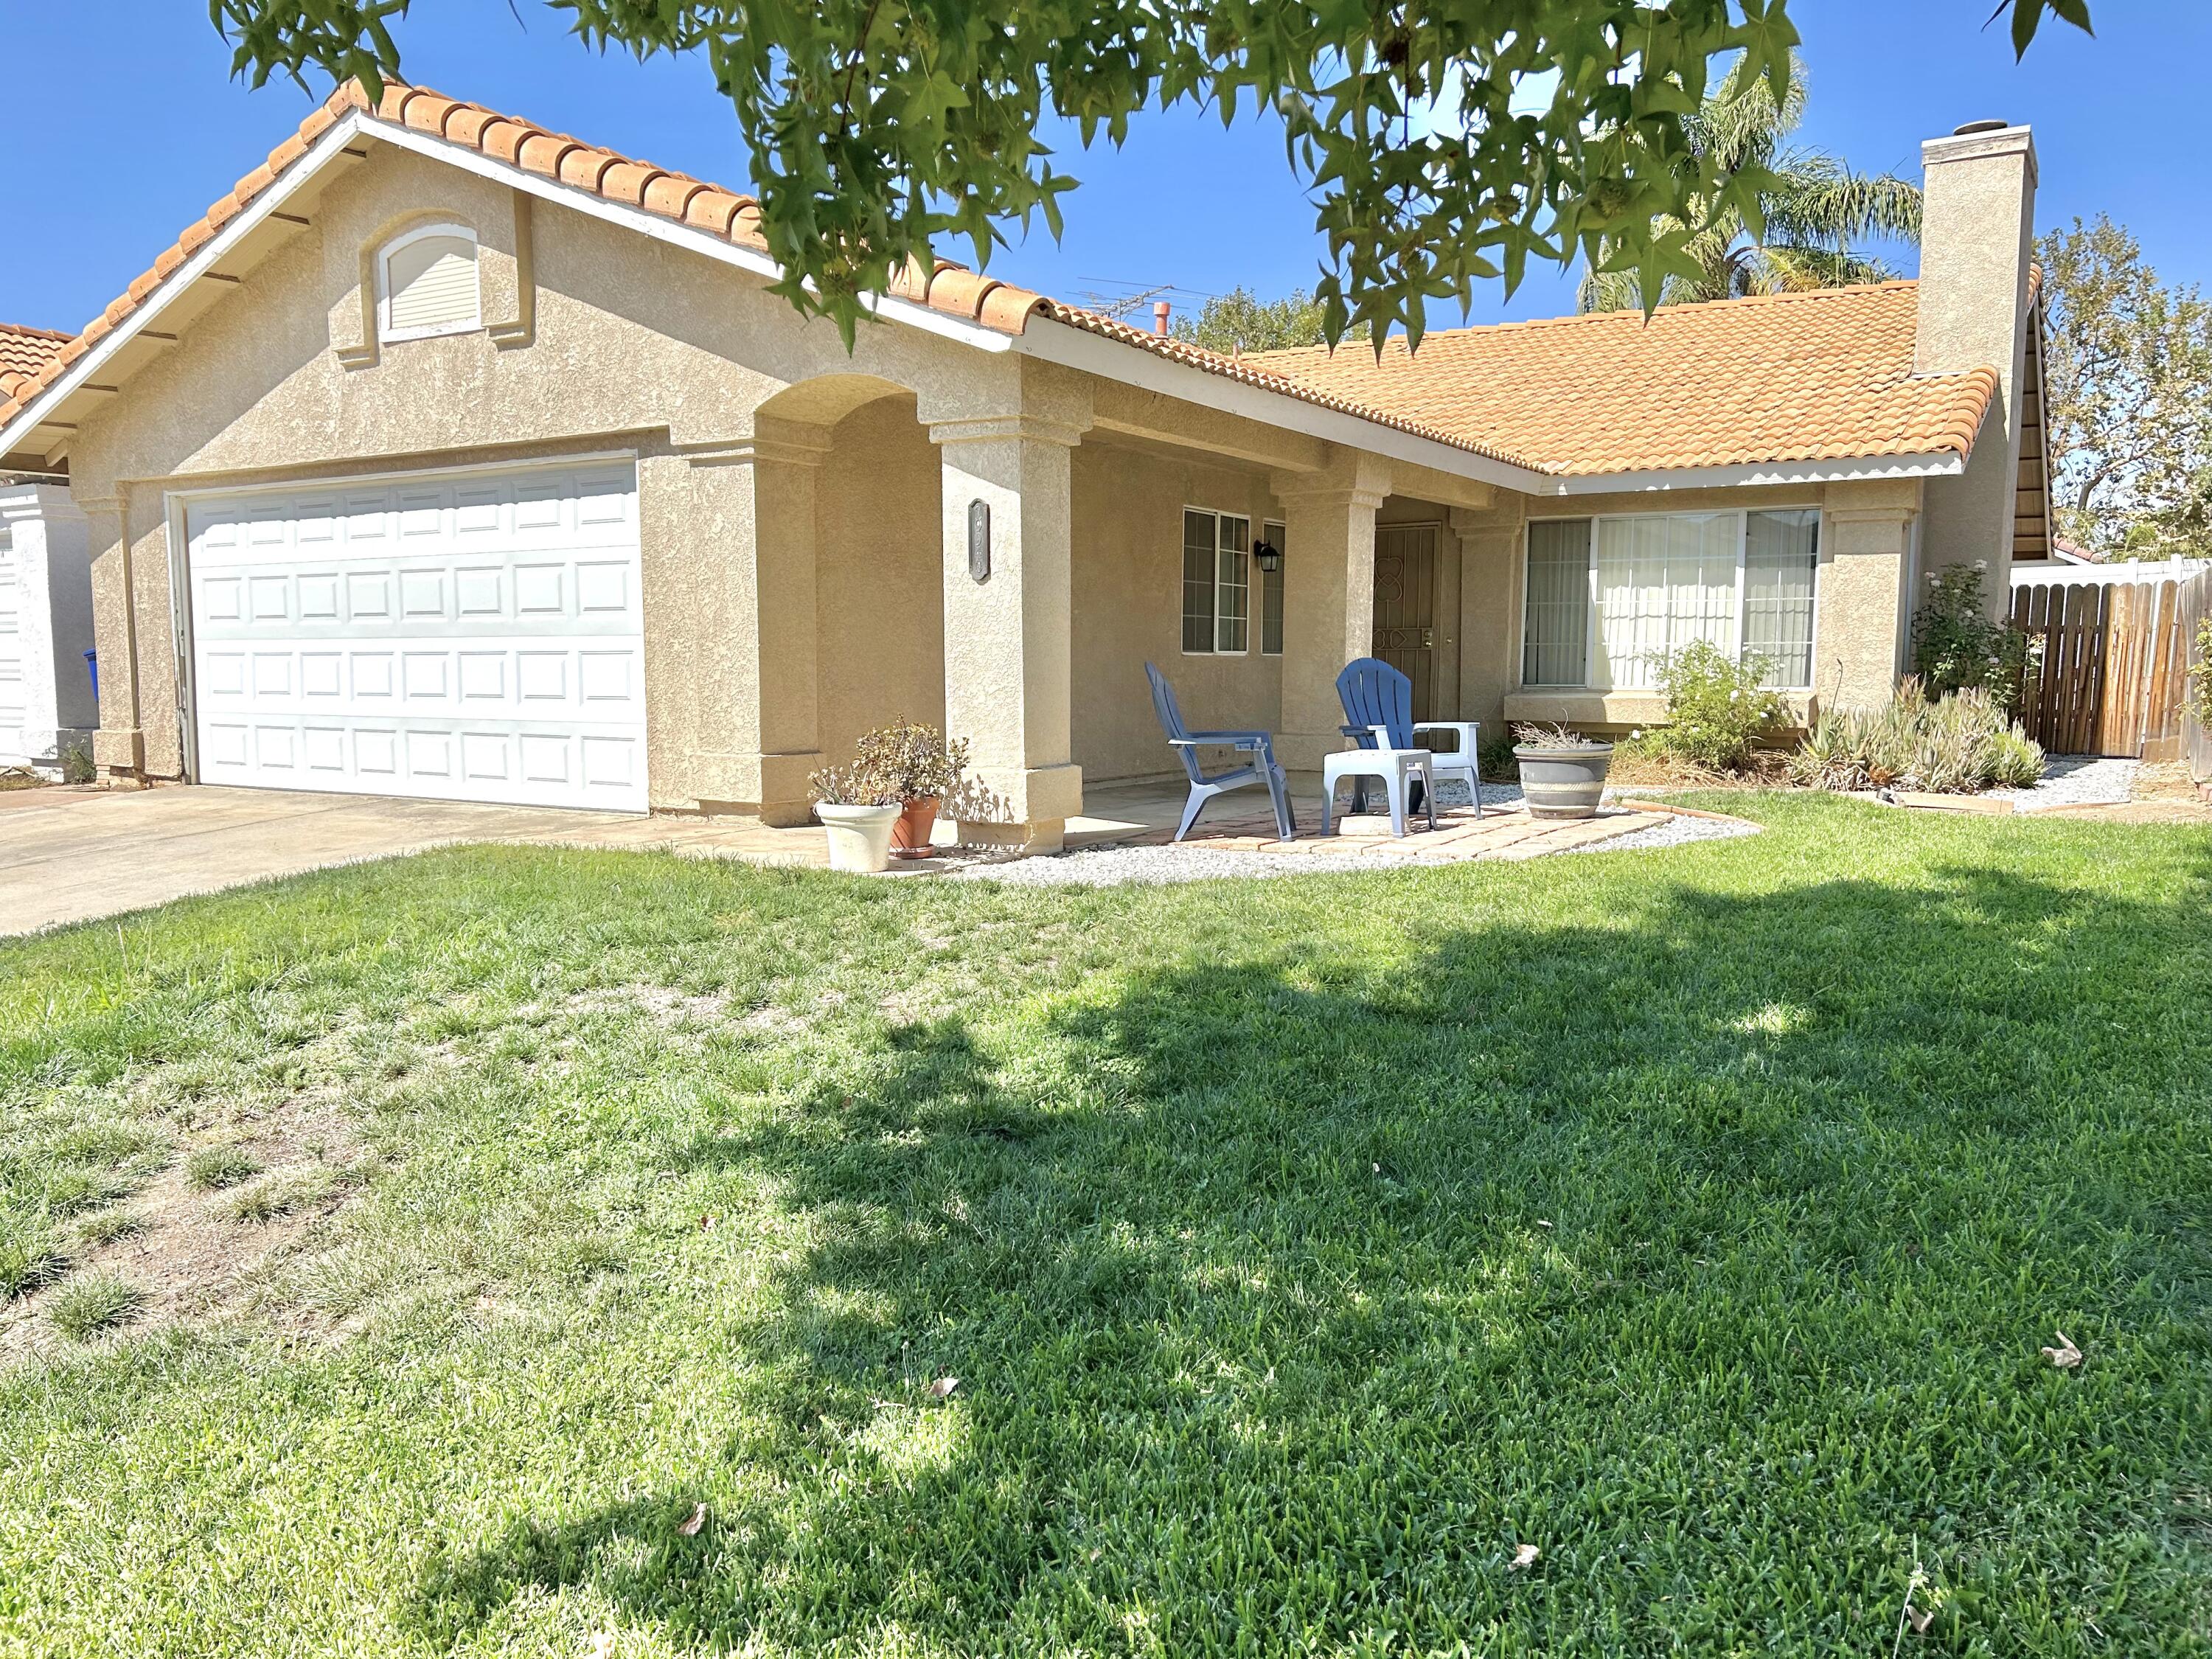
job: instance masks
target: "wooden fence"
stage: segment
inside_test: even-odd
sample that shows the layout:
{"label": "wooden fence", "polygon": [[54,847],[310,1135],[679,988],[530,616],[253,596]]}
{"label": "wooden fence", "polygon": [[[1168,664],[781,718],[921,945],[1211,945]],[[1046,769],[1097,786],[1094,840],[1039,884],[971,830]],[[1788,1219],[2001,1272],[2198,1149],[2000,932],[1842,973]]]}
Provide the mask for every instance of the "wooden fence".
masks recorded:
{"label": "wooden fence", "polygon": [[[2028,734],[2051,753],[2140,757],[2154,761],[2180,758],[2192,738],[2200,751],[2212,751],[2212,739],[2185,718],[2188,669],[2198,625],[2212,603],[2212,571],[2183,581],[2032,584],[2014,588],[2012,620],[2041,644],[2040,662],[2025,688],[2018,716]],[[2199,752],[2199,760],[2212,761],[2212,752]]]}
{"label": "wooden fence", "polygon": [[[2199,781],[2212,780],[2212,731],[2185,708],[2189,701],[2186,670],[2190,662],[2197,659],[2197,641],[2208,619],[2212,619],[2212,570],[2178,584],[2175,609],[2176,628],[2182,659],[2179,701],[2185,706],[2173,721],[2174,749],[2189,762],[2192,776]],[[2154,754],[2150,744],[2146,744],[2146,757],[2160,760],[2174,757],[2163,751],[2166,745],[2162,740]]]}

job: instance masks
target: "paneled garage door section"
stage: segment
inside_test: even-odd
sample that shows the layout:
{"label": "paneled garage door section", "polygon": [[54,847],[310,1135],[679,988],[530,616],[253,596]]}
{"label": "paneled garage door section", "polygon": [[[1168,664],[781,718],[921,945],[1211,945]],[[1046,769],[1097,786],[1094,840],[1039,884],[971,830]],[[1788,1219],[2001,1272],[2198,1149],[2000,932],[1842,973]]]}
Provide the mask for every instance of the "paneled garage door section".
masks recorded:
{"label": "paneled garage door section", "polygon": [[207,499],[191,505],[188,523],[198,774],[207,783],[644,811],[647,805],[642,629],[635,470],[627,464],[425,478]]}

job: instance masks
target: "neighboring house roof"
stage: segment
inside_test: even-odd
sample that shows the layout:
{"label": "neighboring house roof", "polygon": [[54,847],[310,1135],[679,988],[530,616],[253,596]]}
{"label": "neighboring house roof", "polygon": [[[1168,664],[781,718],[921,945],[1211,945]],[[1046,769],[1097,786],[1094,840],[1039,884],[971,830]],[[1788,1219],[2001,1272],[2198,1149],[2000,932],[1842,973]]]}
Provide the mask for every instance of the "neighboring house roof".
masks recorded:
{"label": "neighboring house roof", "polygon": [[[890,295],[1006,337],[1019,337],[1039,317],[1187,367],[1542,475],[1557,477],[1968,453],[1997,379],[1995,368],[1914,380],[1915,288],[1911,282],[1665,308],[1648,320],[1634,311],[1430,333],[1417,356],[1395,338],[1377,358],[1362,345],[1224,357],[940,260],[927,272],[913,264],[892,281]],[[204,247],[349,116],[429,136],[525,172],[766,255],[755,199],[428,90],[391,84],[376,105],[349,82],[184,233],[102,314],[35,365],[11,374],[0,360],[1,428],[83,356],[130,321]]]}
{"label": "neighboring house roof", "polygon": [[0,395],[14,399],[19,388],[27,387],[74,337],[68,334],[8,324],[0,324]]}
{"label": "neighboring house roof", "polygon": [[1999,379],[1994,368],[1916,379],[1917,283],[1899,282],[1662,307],[1648,319],[1636,310],[1428,332],[1416,354],[1395,337],[1379,356],[1359,345],[1304,348],[1262,353],[1254,361],[1308,384],[1529,457],[1547,471],[1572,476],[1969,452]]}

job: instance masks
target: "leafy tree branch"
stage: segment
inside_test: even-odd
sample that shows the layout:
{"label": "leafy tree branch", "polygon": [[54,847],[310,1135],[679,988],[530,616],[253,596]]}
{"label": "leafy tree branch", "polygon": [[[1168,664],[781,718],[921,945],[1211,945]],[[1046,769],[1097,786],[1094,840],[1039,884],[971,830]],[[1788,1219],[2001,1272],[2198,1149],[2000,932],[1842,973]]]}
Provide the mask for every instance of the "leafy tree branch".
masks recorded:
{"label": "leafy tree branch", "polygon": [[[1045,139],[1054,117],[1073,124],[1083,146],[1120,143],[1146,112],[1191,104],[1231,124],[1270,113],[1280,121],[1290,166],[1314,193],[1327,256],[1314,295],[1328,338],[1402,329],[1418,343],[1429,301],[1471,301],[1478,284],[1502,278],[1510,293],[1533,259],[1634,272],[1645,304],[1702,269],[1691,244],[1709,222],[1733,214],[1759,234],[1768,170],[1751,163],[1733,171],[1694,131],[1717,62],[1732,62],[1736,85],[1764,82],[1778,106],[1791,97],[1790,0],[549,0],[588,47],[696,56],[734,108],[783,295],[802,313],[830,315],[851,340],[860,301],[946,234],[967,240],[981,265],[1013,227],[1060,232],[1065,199],[1076,185]],[[409,0],[209,0],[211,20],[234,46],[234,70],[258,86],[276,76],[358,80],[374,94],[404,70],[394,29]],[[2087,29],[2087,0],[2000,0],[2022,52],[2048,13]]]}

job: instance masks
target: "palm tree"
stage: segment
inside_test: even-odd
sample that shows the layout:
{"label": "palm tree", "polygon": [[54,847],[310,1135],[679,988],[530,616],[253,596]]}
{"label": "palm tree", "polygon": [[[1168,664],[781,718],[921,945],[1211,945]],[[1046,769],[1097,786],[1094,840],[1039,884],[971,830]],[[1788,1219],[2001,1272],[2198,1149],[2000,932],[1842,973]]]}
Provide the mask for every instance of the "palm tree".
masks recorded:
{"label": "palm tree", "polygon": [[[1854,243],[1875,236],[1917,240],[1922,199],[1917,186],[1895,176],[1856,173],[1837,157],[1784,144],[1802,120],[1805,105],[1806,72],[1794,57],[1789,95],[1779,106],[1763,76],[1740,87],[1732,77],[1704,102],[1691,125],[1692,142],[1733,172],[1749,164],[1770,169],[1776,183],[1759,198],[1765,219],[1764,237],[1753,239],[1739,214],[1728,210],[1691,238],[1686,251],[1700,269],[1696,276],[1674,272],[1665,278],[1658,303],[1669,305],[1883,281],[1899,274],[1878,259],[1855,250]],[[1579,307],[1585,312],[1641,307],[1644,297],[1634,273],[1587,270],[1578,291]]]}

